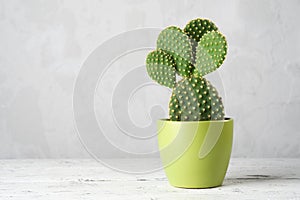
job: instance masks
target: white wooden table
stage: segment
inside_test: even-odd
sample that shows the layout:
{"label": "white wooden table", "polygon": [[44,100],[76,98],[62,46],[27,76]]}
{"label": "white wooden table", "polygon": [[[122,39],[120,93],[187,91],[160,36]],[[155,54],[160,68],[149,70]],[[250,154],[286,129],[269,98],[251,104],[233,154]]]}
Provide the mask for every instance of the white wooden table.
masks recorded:
{"label": "white wooden table", "polygon": [[[175,188],[169,185],[163,171],[147,174],[135,175],[117,172],[105,167],[93,160],[0,160],[0,200],[13,199],[13,200],[38,199],[72,200],[81,199],[128,199],[132,200],[137,199],[146,199],[150,200],[159,199],[168,199],[172,200],[191,199],[245,199],[300,200],[300,159],[232,159],[229,168],[226,178],[222,187],[207,189],[185,189]],[[131,163],[131,160],[123,160],[119,162]]]}

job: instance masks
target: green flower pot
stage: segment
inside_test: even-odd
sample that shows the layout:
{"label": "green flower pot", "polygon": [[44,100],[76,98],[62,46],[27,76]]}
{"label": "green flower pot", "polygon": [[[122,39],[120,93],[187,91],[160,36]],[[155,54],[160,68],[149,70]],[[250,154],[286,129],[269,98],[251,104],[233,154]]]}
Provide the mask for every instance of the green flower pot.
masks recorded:
{"label": "green flower pot", "polygon": [[158,120],[158,140],[161,158],[165,172],[170,184],[176,187],[187,188],[205,188],[216,187],[222,185],[227,169],[231,154],[233,134],[233,120],[228,118],[228,119],[216,121],[180,121]]}

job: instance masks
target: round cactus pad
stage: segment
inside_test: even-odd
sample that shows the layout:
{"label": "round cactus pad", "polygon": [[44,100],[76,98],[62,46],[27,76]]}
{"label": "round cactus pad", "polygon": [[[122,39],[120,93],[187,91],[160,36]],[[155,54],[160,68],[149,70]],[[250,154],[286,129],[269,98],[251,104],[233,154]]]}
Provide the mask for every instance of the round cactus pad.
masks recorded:
{"label": "round cactus pad", "polygon": [[191,72],[193,71],[194,67],[191,63],[192,61],[192,48],[189,37],[179,28],[174,26],[172,26],[163,30],[159,35],[157,41],[157,48],[165,51],[169,53],[174,58],[176,65],[176,70],[179,75],[186,77],[190,76]]}
{"label": "round cactus pad", "polygon": [[172,88],[175,86],[176,80],[175,63],[172,57],[167,53],[162,50],[156,50],[149,53],[146,60],[146,67],[148,74],[153,80],[162,85]]}

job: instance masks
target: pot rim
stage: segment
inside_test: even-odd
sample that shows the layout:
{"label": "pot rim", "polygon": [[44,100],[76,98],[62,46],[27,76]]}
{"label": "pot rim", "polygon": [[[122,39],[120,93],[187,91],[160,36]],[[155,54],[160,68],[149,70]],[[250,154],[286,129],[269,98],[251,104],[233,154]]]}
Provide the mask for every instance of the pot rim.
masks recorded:
{"label": "pot rim", "polygon": [[211,120],[195,121],[170,121],[170,119],[159,119],[158,121],[169,123],[218,123],[222,122],[220,123],[225,123],[233,121],[233,118],[231,117],[225,117],[225,119],[223,120]]}

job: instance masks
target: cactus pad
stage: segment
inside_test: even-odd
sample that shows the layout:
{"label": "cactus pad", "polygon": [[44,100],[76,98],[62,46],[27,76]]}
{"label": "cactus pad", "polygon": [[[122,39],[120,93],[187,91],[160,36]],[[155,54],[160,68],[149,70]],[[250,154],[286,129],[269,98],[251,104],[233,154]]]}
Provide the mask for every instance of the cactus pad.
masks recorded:
{"label": "cactus pad", "polygon": [[203,35],[199,42],[198,43],[196,51],[196,65],[195,63],[196,68],[196,72],[199,76],[203,76],[217,69],[223,62],[225,58],[227,51],[227,45],[225,37],[220,33],[216,31],[212,31]]}
{"label": "cactus pad", "polygon": [[200,18],[192,20],[185,26],[184,31],[188,36],[189,36],[192,47],[192,63],[195,64],[196,54],[196,48],[202,36],[206,33],[210,31],[214,31],[218,30],[218,29],[214,23],[207,19],[201,19]]}
{"label": "cactus pad", "polygon": [[219,97],[218,93],[208,80],[202,77],[190,77],[181,80],[176,86],[173,91],[169,105],[169,110],[170,120],[177,121],[188,121],[211,120],[220,120],[224,119],[224,110],[221,97]]}
{"label": "cactus pad", "polygon": [[167,53],[162,50],[156,50],[149,53],[146,60],[146,65],[147,71],[150,77],[158,83],[165,86],[170,87],[168,88],[173,88],[176,82],[175,62],[174,61],[172,57]]}
{"label": "cactus pad", "polygon": [[165,51],[172,55],[176,64],[176,70],[179,75],[186,77],[190,76],[194,68],[195,67],[191,64],[192,62],[192,49],[191,44],[189,38],[180,28],[173,26],[172,26],[163,30],[159,35],[157,41],[157,48]]}
{"label": "cactus pad", "polygon": [[214,23],[207,19],[202,19],[198,18],[191,21],[185,26],[184,31],[189,37],[197,42],[199,42],[202,36],[208,32],[213,31],[217,31],[218,29]]}
{"label": "cactus pad", "polygon": [[169,108],[170,116],[169,116],[171,121],[180,121],[181,119],[181,110],[179,102],[175,94],[176,93],[172,93],[172,95],[170,99],[169,106]]}

